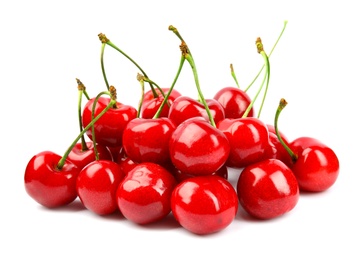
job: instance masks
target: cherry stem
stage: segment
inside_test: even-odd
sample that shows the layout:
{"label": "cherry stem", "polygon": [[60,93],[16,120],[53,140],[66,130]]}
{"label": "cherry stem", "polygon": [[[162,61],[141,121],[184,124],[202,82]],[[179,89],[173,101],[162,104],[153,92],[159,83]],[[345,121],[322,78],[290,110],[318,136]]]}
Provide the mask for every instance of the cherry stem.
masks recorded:
{"label": "cherry stem", "polygon": [[240,90],[240,86],[237,79],[233,66],[233,64],[230,64],[230,66],[231,74],[234,80],[237,85],[237,86]]}
{"label": "cherry stem", "polygon": [[285,149],[289,154],[293,162],[295,162],[296,161],[298,157],[297,154],[294,153],[284,141],[281,136],[278,127],[278,119],[281,112],[285,107],[288,103],[287,102],[284,98],[282,98],[279,103],[279,105],[276,111],[274,122],[274,126],[277,137],[280,142]]}
{"label": "cherry stem", "polygon": [[[76,78],[76,79],[78,86],[79,95],[78,100],[78,116],[80,132],[82,132],[83,128],[82,123],[82,110],[81,106],[82,102],[82,97],[85,90],[85,86],[84,85],[80,80]],[[88,149],[88,148],[83,134],[81,137],[81,151],[87,151]]]}
{"label": "cherry stem", "polygon": [[107,88],[108,91],[109,89],[109,85],[106,75],[106,73],[104,65],[104,52],[106,44],[107,43],[102,43],[101,48],[101,57],[100,55],[101,65],[103,77]]}
{"label": "cherry stem", "polygon": [[68,156],[78,141],[86,132],[88,130],[93,126],[95,122],[101,118],[108,110],[116,104],[116,100],[111,99],[110,102],[107,107],[106,107],[89,123],[79,134],[67,150],[63,156],[58,163],[56,167],[60,170],[62,169],[66,161]]}
{"label": "cherry stem", "polygon": [[[284,25],[282,30],[273,47],[268,55],[269,58],[272,54],[279,41],[285,30],[286,26],[288,22],[289,21],[284,21]],[[259,76],[263,70],[265,66],[265,64],[263,64],[263,65],[258,73],[253,80],[248,86],[245,90],[246,93],[251,86],[252,86]]]}
{"label": "cherry stem", "polygon": [[[258,37],[256,41],[256,44],[258,52],[259,53],[263,56],[266,64],[266,72],[264,76],[263,80],[256,94],[252,100],[244,113],[242,117],[247,117],[252,108],[262,89],[264,84],[267,80],[268,77],[269,79],[269,71],[270,67],[269,65],[269,61],[267,57],[264,52],[263,46],[261,42],[261,39]],[[259,117],[261,115],[258,115],[258,119]]]}
{"label": "cherry stem", "polygon": [[[99,36],[100,41],[104,44],[106,44],[113,48],[119,52],[123,55],[130,61],[141,71],[145,78],[149,78],[145,72],[133,59],[120,49],[113,43],[107,38],[105,34],[100,33],[98,36]],[[159,96],[158,95],[153,87],[154,86],[150,83],[149,83],[154,96],[155,97]]]}
{"label": "cherry stem", "polygon": [[188,47],[186,43],[181,36],[178,31],[175,27],[171,25],[168,29],[172,31],[182,42],[180,46],[180,49],[182,53],[182,55],[189,63],[192,69],[194,77],[197,90],[199,95],[199,99],[203,104],[208,115],[209,120],[212,126],[216,127],[214,120],[207,103],[204,97],[200,87],[197,71],[195,63],[191,52]]}
{"label": "cherry stem", "polygon": [[140,97],[137,113],[137,117],[140,118],[141,111],[144,98],[145,91],[144,82],[145,77],[142,75],[138,73],[137,75],[137,79],[140,83],[141,87],[141,99]]}
{"label": "cherry stem", "polygon": [[153,118],[159,118],[161,112],[165,104],[169,105],[169,103],[167,102],[170,95],[171,94],[177,80],[180,74],[185,61],[185,57],[182,55],[180,60],[180,64],[176,75],[172,84],[164,98],[161,104]]}
{"label": "cherry stem", "polygon": [[258,40],[257,44],[259,53],[261,54],[264,59],[266,70],[266,85],[262,100],[260,108],[258,113],[257,118],[259,118],[263,107],[264,105],[265,99],[267,94],[270,77],[270,64],[269,59],[265,52],[263,48],[263,45],[260,38],[258,38]]}

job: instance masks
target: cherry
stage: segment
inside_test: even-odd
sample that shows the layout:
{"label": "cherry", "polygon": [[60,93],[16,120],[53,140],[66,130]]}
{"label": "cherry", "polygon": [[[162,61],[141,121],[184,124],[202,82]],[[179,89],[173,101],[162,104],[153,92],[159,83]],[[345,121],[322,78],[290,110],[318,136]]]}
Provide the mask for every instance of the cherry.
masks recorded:
{"label": "cherry", "polygon": [[182,227],[191,232],[196,234],[203,235],[214,233],[222,230],[231,224],[237,214],[238,204],[238,200],[236,192],[233,186],[225,179],[216,175],[210,176],[202,176],[189,178],[179,183],[173,191],[171,199],[171,209],[175,219],[179,222]]}
{"label": "cherry", "polygon": [[140,118],[136,118],[130,121],[126,126],[123,135],[123,139],[122,139],[124,151],[129,158],[136,163],[147,162],[152,162],[164,165],[170,161],[169,150],[169,140],[176,127],[170,119],[163,117],[160,118],[154,118],[150,119]]}
{"label": "cherry", "polygon": [[[266,150],[266,153],[265,158],[270,159],[278,159],[285,163],[286,165],[290,165],[291,163],[291,157],[282,144],[279,140],[276,133],[275,129],[273,125],[267,124],[269,137],[269,146]],[[280,131],[281,138],[283,139],[285,143],[288,143],[288,140],[286,136]]]}
{"label": "cherry", "polygon": [[[152,90],[147,91],[144,95],[143,101],[142,102],[141,113],[141,117],[144,118],[153,118],[162,104],[165,97],[161,94],[160,90],[156,89],[158,95],[155,98]],[[177,97],[181,96],[180,92],[176,91],[178,90],[173,89],[169,95],[168,98],[168,104],[164,106],[161,112],[160,113],[159,117],[168,117],[170,106],[174,101]],[[162,91],[166,94],[168,93],[169,89],[170,88],[162,88]]]}
{"label": "cherry", "polygon": [[99,215],[106,215],[115,212],[118,208],[116,198],[116,191],[119,184],[125,176],[117,163],[107,160],[97,160],[92,162],[83,168],[78,175],[76,188],[78,196],[85,207],[89,210]]}
{"label": "cherry", "polygon": [[177,127],[170,138],[169,146],[171,162],[175,165],[175,167],[185,174],[200,175],[211,175],[224,165],[229,155],[230,147],[229,142],[225,135],[218,129],[213,126],[203,118],[199,117],[195,117],[186,120]]}
{"label": "cherry", "polygon": [[155,222],[167,216],[171,211],[170,201],[172,192],[176,184],[176,181],[169,171],[157,164],[149,162],[144,162],[137,165],[129,172],[119,185],[116,196],[119,209],[125,218],[135,223],[143,225]]}
{"label": "cherry", "polygon": [[50,151],[45,151],[37,154],[32,157],[26,166],[24,178],[26,193],[37,202],[45,207],[52,208],[63,206],[72,202],[77,198],[76,187],[76,180],[80,170],[75,164],[67,160],[64,161],[62,166],[60,168],[59,163],[62,157],[55,153]]}
{"label": "cherry", "polygon": [[269,140],[267,127],[260,119],[252,117],[243,117],[245,118],[231,119],[224,119],[218,123],[217,128],[223,132],[229,141],[230,149],[230,153],[226,163],[228,167],[241,168],[264,159],[265,152],[269,145]]}
{"label": "cherry", "polygon": [[[176,179],[178,183],[183,181],[186,179],[194,177],[196,177],[199,175],[189,174],[182,172],[178,169],[172,165],[168,168],[173,175]],[[210,175],[217,175],[227,180],[228,178],[228,169],[226,165],[223,165],[222,167],[215,172]]]}
{"label": "cherry", "polygon": [[338,157],[332,149],[315,138],[309,137],[300,137],[287,144],[281,137],[278,130],[278,118],[283,108],[287,105],[287,101],[282,98],[277,109],[275,119],[275,125],[277,136],[291,158],[290,167],[295,175],[301,190],[311,192],[321,192],[330,188],[336,181],[339,175],[340,165]]}
{"label": "cherry", "polygon": [[[224,87],[217,92],[213,98],[219,102],[222,106],[224,108],[225,118],[241,118],[244,114],[248,107],[251,102],[251,100],[247,93],[240,89],[235,87]],[[249,112],[247,116],[252,118],[254,115],[254,109],[252,108]]]}
{"label": "cherry", "polygon": [[[133,119],[137,117],[137,111],[134,107],[120,103],[121,102],[116,102],[116,104],[110,109],[94,124],[95,134],[95,139],[96,143],[109,147],[122,146],[122,138],[123,132],[128,122]],[[92,119],[92,110],[95,98],[91,98],[86,104],[83,111],[82,118],[82,122],[84,126],[88,124]],[[104,97],[98,97],[95,108],[95,117],[110,103],[110,98]],[[92,132],[90,128],[86,133],[92,141]]]}
{"label": "cherry", "polygon": [[[209,120],[209,116],[205,108],[204,104],[190,97],[186,96],[181,96],[176,98],[172,104],[169,111],[168,118],[172,120],[177,126],[183,122],[187,119],[194,117],[203,117],[207,120]],[[215,123],[220,121],[225,118],[225,114],[224,109],[220,103],[214,99],[205,99]]]}
{"label": "cherry", "polygon": [[276,159],[268,159],[245,167],[240,174],[237,184],[237,192],[240,204],[247,213],[254,217],[261,219],[271,219],[282,215],[292,210],[298,202],[299,198],[299,187],[295,176],[290,168],[281,161]]}
{"label": "cherry", "polygon": [[[77,143],[73,148],[69,154],[67,158],[67,159],[73,163],[80,169],[84,168],[85,166],[96,159],[95,157],[94,144],[93,142],[86,142],[86,146],[87,148],[85,151],[82,147],[82,143]],[[112,155],[109,149],[105,146],[99,145],[97,143],[96,148],[98,153],[99,159],[108,160],[112,160]]]}

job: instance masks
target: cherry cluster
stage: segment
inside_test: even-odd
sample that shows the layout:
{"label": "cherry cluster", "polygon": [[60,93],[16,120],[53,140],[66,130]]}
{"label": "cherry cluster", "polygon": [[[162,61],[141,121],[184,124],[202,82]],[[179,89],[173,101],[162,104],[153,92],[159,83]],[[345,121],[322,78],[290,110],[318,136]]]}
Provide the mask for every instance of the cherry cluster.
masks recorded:
{"label": "cherry cluster", "polygon": [[[257,76],[265,69],[264,78],[255,96],[251,98],[246,92],[254,82],[244,91],[240,88],[231,64],[231,73],[238,86],[221,88],[211,99],[205,99],[200,87],[195,62],[188,46],[175,27],[169,26],[170,30],[181,40],[181,62],[171,87],[161,88],[149,78],[139,65],[115,45],[103,34],[98,34],[101,42],[101,67],[107,89],[90,99],[83,83],[78,78],[79,104],[78,110],[80,133],[63,156],[50,151],[43,151],[33,156],[26,166],[24,178],[25,188],[30,197],[43,206],[50,208],[62,207],[79,198],[85,208],[98,215],[105,215],[120,211],[125,218],[137,224],[144,225],[161,220],[171,213],[179,224],[190,232],[201,235],[217,232],[229,226],[236,217],[239,205],[250,215],[258,219],[273,219],[290,211],[296,206],[301,191],[310,192],[319,192],[329,189],[335,182],[339,173],[339,160],[332,149],[317,139],[310,137],[299,137],[291,142],[278,128],[278,117],[287,103],[283,97],[279,103],[273,124],[267,124],[259,118],[269,84],[270,72],[269,55],[265,53],[261,39],[257,37],[256,44],[258,52],[264,59],[264,64]],[[142,91],[142,96],[137,107],[123,104],[117,101],[116,88],[108,83],[103,60],[104,46],[111,46],[135,64],[141,72],[137,75]],[[174,87],[185,61],[191,65],[198,93],[197,99],[181,94]],[[241,172],[234,187],[228,177],[231,167]],[[265,90],[261,105],[257,113],[254,105],[261,90]],[[86,104],[82,107],[82,97],[88,98]],[[151,87],[145,92],[145,84]]]}

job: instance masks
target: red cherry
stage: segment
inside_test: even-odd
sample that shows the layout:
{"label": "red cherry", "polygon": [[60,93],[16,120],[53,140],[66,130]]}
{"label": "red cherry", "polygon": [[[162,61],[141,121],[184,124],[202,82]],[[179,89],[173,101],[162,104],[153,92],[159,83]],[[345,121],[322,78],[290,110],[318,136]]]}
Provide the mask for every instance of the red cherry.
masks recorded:
{"label": "red cherry", "polygon": [[[225,114],[225,118],[241,118],[252,101],[246,92],[236,87],[224,87],[217,92],[213,98],[221,104],[224,109]],[[247,116],[252,118],[254,115],[254,109],[252,108],[249,112]]]}
{"label": "red cherry", "polygon": [[214,127],[204,119],[200,117],[197,117],[188,119],[179,125],[175,130],[170,139],[169,145],[171,161],[177,169],[186,174],[199,175],[209,175],[215,172],[224,165],[229,155],[230,148],[228,140],[224,134],[218,129]]}
{"label": "red cherry", "polygon": [[[209,121],[209,118],[204,105],[200,102],[196,100],[186,96],[181,96],[176,98],[172,105],[171,105],[168,117],[174,122],[177,126],[186,120],[190,118],[197,117],[202,117]],[[220,121],[225,118],[224,110],[220,103],[213,99],[205,99],[215,123]]]}
{"label": "red cherry", "polygon": [[186,179],[177,185],[172,193],[171,202],[172,213],[181,226],[190,232],[202,235],[214,233],[222,230],[232,223],[237,213],[238,205],[238,199],[234,187],[225,179],[219,176],[213,175],[215,176],[200,176]]}
{"label": "red cherry", "polygon": [[[73,147],[68,156],[67,159],[72,162],[80,169],[84,168],[86,165],[95,160],[94,146],[93,142],[86,142],[87,150],[82,150],[82,143],[78,143]],[[112,160],[112,156],[110,151],[107,147],[100,145],[96,145],[97,151],[99,155],[99,159],[108,160]]]}
{"label": "red cherry", "polygon": [[[119,102],[116,102],[116,108],[110,108],[99,120],[95,122],[94,126],[95,130],[95,138],[97,143],[109,147],[122,146],[122,138],[123,132],[128,122],[132,119],[136,118],[137,114],[137,110],[131,106],[125,105]],[[90,123],[92,119],[92,109],[95,98],[91,98],[86,104],[83,111],[82,118],[82,123],[84,127]],[[95,117],[110,103],[110,98],[100,97],[97,102],[95,109]],[[92,129],[90,128],[86,133],[89,138],[92,139]]]}
{"label": "red cherry", "polygon": [[79,174],[77,180],[77,193],[83,205],[89,210],[99,215],[105,215],[113,213],[117,210],[116,191],[119,184],[124,177],[119,165],[117,163],[107,160],[98,160],[92,162],[82,169]]}
{"label": "red cherry", "polygon": [[[184,173],[172,165],[168,168],[173,175],[176,179],[178,183],[179,183],[189,178],[195,177],[199,176],[197,175]],[[210,175],[217,175],[227,180],[228,178],[228,169],[226,165],[223,165],[222,167],[215,172]]]}
{"label": "red cherry", "polygon": [[163,117],[153,119],[135,118],[128,123],[123,134],[123,147],[124,151],[129,158],[136,163],[147,162],[152,162],[163,165],[170,161],[169,150],[169,140],[176,127],[172,121],[168,118]]}
{"label": "red cherry", "polygon": [[319,192],[329,189],[336,181],[338,177],[340,167],[338,157],[332,149],[315,138],[305,137],[301,137],[292,141],[289,146],[298,158],[292,162],[291,168],[296,177],[302,191]]}
{"label": "red cherry", "polygon": [[[144,118],[153,118],[158,110],[164,99],[163,94],[162,96],[159,90],[160,89],[156,89],[158,96],[156,97],[153,96],[153,92],[150,90],[145,93],[143,99],[141,110],[141,117]],[[163,109],[159,115],[159,117],[168,117],[170,106],[174,101],[177,97],[181,96],[181,95],[177,90],[173,89],[168,98],[168,100],[169,106],[168,104],[164,105]],[[162,88],[162,89],[165,95],[169,92],[169,88]]]}
{"label": "red cherry", "polygon": [[217,128],[223,132],[229,141],[230,147],[230,153],[226,163],[230,167],[241,168],[264,159],[266,149],[269,145],[268,131],[266,125],[262,121],[257,118],[249,117],[243,117],[245,118],[231,119],[224,119],[217,124]]}
{"label": "red cherry", "polygon": [[80,169],[70,161],[66,161],[60,170],[57,166],[62,157],[50,151],[44,151],[32,157],[26,166],[24,178],[26,193],[37,202],[45,207],[52,208],[63,206],[72,202],[77,198],[76,185],[76,180],[79,173]]}
{"label": "red cherry", "polygon": [[[278,159],[285,163],[288,167],[290,165],[292,160],[291,157],[287,151],[279,140],[275,132],[269,131],[268,130],[269,136],[269,146],[266,150],[266,154],[265,157],[267,159]],[[283,140],[287,140],[286,137],[283,136]],[[285,142],[288,143],[288,141]]]}
{"label": "red cherry", "polygon": [[291,169],[279,160],[273,159],[268,159],[248,166],[242,170],[237,183],[237,192],[240,204],[246,212],[255,217],[261,219],[271,219],[282,215],[292,210],[297,204],[299,197],[299,189],[297,181]]}
{"label": "red cherry", "polygon": [[148,224],[159,220],[167,216],[171,212],[170,204],[170,200],[172,192],[176,184],[176,181],[169,171],[157,164],[148,162],[137,164],[129,173],[128,173],[117,189],[117,201],[119,209],[125,218],[135,223],[142,224]]}

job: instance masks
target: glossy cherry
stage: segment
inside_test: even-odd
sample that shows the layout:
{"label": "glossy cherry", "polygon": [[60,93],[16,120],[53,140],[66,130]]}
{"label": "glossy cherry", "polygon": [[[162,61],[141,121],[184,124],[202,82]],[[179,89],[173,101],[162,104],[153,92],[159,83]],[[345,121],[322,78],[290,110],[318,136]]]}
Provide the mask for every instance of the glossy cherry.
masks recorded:
{"label": "glossy cherry", "polygon": [[[134,107],[120,103],[121,102],[116,102],[116,106],[110,109],[94,124],[95,132],[95,138],[96,143],[109,147],[122,146],[122,138],[123,132],[128,122],[133,119],[137,117],[137,111]],[[91,122],[92,118],[92,109],[95,98],[92,98],[85,104],[82,115],[82,122],[83,126],[87,125]],[[97,101],[95,109],[95,117],[110,103],[110,98],[104,97],[100,97]],[[86,132],[88,137],[92,140],[92,129],[90,129]]]}
{"label": "glossy cherry", "polygon": [[224,119],[217,124],[217,128],[223,132],[229,141],[230,149],[229,157],[226,162],[227,166],[237,168],[242,168],[259,161],[264,158],[266,149],[269,145],[269,137],[267,127],[260,119],[252,117],[242,117],[244,118],[232,119]]}
{"label": "glossy cherry", "polygon": [[174,123],[168,118],[163,117],[159,118],[154,118],[150,119],[140,118],[135,118],[128,123],[123,134],[123,148],[126,155],[133,161],[137,163],[146,162],[152,162],[164,165],[170,162],[169,147],[169,139],[176,128]]}
{"label": "glossy cherry", "polygon": [[116,198],[116,191],[119,184],[125,176],[122,172],[119,165],[117,163],[107,160],[97,160],[92,162],[83,168],[78,175],[76,189],[77,187],[77,193],[83,205],[89,210],[99,215],[105,215],[113,213],[118,209]]}
{"label": "glossy cherry", "polygon": [[[213,98],[221,104],[224,109],[225,114],[225,118],[241,118],[244,114],[251,102],[249,95],[244,91],[236,87],[224,87],[217,92]],[[249,112],[247,116],[252,118],[254,115],[254,109],[252,108]]]}
{"label": "glossy cherry", "polygon": [[58,164],[62,157],[50,151],[45,151],[37,154],[31,158],[26,167],[24,177],[25,188],[28,195],[41,205],[50,208],[54,208],[66,205],[72,202],[77,198],[76,185],[76,180],[80,170],[75,164],[67,160],[65,162],[61,169],[58,168]]}
{"label": "glossy cherry", "polygon": [[[87,149],[85,150],[82,149],[82,143],[77,143],[72,149],[67,158],[68,160],[72,162],[80,169],[84,168],[86,165],[93,161],[95,161],[95,155],[94,146],[93,142],[89,141],[91,142],[86,142]],[[108,160],[113,160],[112,155],[109,149],[105,146],[100,145],[96,145],[96,147],[99,157],[99,159]]]}
{"label": "glossy cherry", "polygon": [[189,178],[179,183],[173,191],[171,199],[171,206],[173,215],[183,228],[195,234],[204,235],[214,233],[222,230],[228,227],[232,222],[237,214],[238,204],[238,200],[236,192],[233,186],[225,179],[217,175],[203,176]]}
{"label": "glossy cherry", "polygon": [[[172,165],[167,169],[173,174],[178,183],[183,181],[189,178],[196,177],[199,175],[189,174],[182,172],[178,169]],[[228,180],[228,169],[226,165],[223,165],[222,167],[215,172],[210,175],[217,175],[227,180]]]}
{"label": "glossy cherry", "polygon": [[309,137],[301,137],[292,141],[289,146],[296,155],[296,159],[292,163],[291,168],[297,179],[301,190],[311,192],[320,192],[329,189],[336,181],[339,175],[340,165],[338,157],[332,149],[317,139]]}
{"label": "glossy cherry", "polygon": [[237,192],[240,204],[247,213],[254,217],[261,219],[271,219],[282,215],[292,210],[298,202],[299,198],[299,188],[298,183],[291,169],[281,161],[276,159],[268,159],[248,166],[243,169],[239,177],[237,184]]}
{"label": "glossy cherry", "polygon": [[[142,103],[141,112],[141,117],[144,118],[153,118],[157,112],[162,103],[164,99],[164,98],[159,89],[155,89],[157,96],[155,97],[152,91],[152,90],[147,91],[144,95]],[[173,88],[168,98],[168,104],[165,104],[162,110],[159,115],[159,117],[168,117],[170,106],[174,101],[177,97],[181,96],[180,92],[174,89]],[[162,88],[163,91],[165,95],[169,92],[169,88]]]}
{"label": "glossy cherry", "polygon": [[[170,118],[177,126],[183,122],[187,119],[195,117],[203,117],[207,120],[209,120],[208,114],[207,114],[205,106],[200,102],[190,97],[186,96],[180,96],[174,101],[170,108],[168,118]],[[213,99],[205,99],[208,106],[212,116],[215,122],[216,123],[220,121],[225,118],[225,113],[223,108],[220,103]]]}
{"label": "glossy cherry", "polygon": [[200,175],[211,175],[224,165],[229,155],[230,147],[229,142],[225,135],[218,129],[213,126],[203,118],[199,117],[195,117],[186,120],[177,127],[170,138],[169,146],[171,162],[175,165],[175,167],[185,174]]}
{"label": "glossy cherry", "polygon": [[170,201],[172,192],[176,184],[176,181],[170,172],[163,167],[155,163],[145,162],[137,165],[129,172],[120,184],[117,190],[117,201],[119,209],[125,218],[135,223],[143,225],[155,222],[167,216],[171,211]]}

